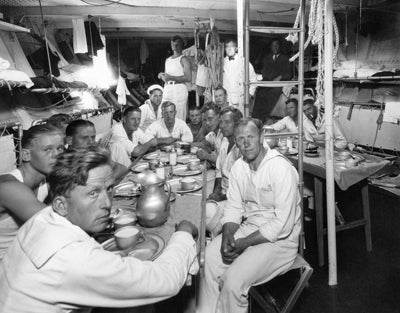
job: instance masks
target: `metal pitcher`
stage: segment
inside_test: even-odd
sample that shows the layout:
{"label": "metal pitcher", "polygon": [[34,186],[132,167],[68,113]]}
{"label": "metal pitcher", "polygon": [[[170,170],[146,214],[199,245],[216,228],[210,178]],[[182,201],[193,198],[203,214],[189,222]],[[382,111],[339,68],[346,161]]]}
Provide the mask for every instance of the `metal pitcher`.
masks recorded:
{"label": "metal pitcher", "polygon": [[[142,177],[141,182],[141,194],[136,205],[136,211],[139,224],[145,227],[156,227],[165,223],[169,216],[170,208],[171,186],[163,180],[157,179],[153,176],[149,177]],[[165,185],[167,188],[167,194],[165,191]]]}

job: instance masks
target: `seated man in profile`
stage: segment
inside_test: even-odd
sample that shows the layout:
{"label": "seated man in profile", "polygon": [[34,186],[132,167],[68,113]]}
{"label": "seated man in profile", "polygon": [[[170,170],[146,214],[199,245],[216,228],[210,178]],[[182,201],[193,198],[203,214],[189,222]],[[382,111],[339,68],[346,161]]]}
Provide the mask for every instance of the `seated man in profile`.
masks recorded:
{"label": "seated man in profile", "polygon": [[166,101],[161,104],[161,110],[162,119],[158,120],[154,122],[147,128],[146,133],[152,137],[155,137],[160,145],[167,144],[171,144],[177,141],[182,141],[190,143],[193,141],[193,136],[191,131],[187,124],[182,120],[176,117],[176,108],[175,104],[169,101]]}
{"label": "seated man in profile", "polygon": [[212,102],[208,102],[203,105],[201,110],[202,114],[203,124],[207,133],[205,137],[202,141],[193,143],[192,146],[198,147],[197,156],[201,160],[206,160],[210,162],[214,166],[215,166],[218,154],[222,143],[223,137],[222,132],[219,127],[220,107],[216,103]]}
{"label": "seated man in profile", "polygon": [[[66,131],[66,141],[68,145],[68,149],[86,148],[90,146],[95,144],[96,135],[96,131],[95,126],[92,122],[88,120],[79,119],[73,121],[67,126]],[[122,178],[127,171],[127,167],[119,163],[112,161],[111,163],[114,175],[114,177],[117,181]]]}
{"label": "seated man in profile", "polygon": [[192,133],[193,137],[193,142],[199,142],[203,140],[205,136],[205,128],[202,124],[202,116],[201,109],[198,107],[194,106],[189,108],[189,119],[190,121],[188,125]]}
{"label": "seated man in profile", "polygon": [[138,108],[141,110],[141,114],[140,127],[144,132],[150,124],[151,125],[154,121],[160,118],[159,115],[159,107],[161,103],[163,94],[163,88],[158,84],[150,86],[147,90],[147,94],[149,95],[149,99],[144,102],[145,103]]}
{"label": "seated man in profile", "polygon": [[229,187],[227,193],[227,202],[224,208],[222,223],[223,227],[222,234],[218,236],[206,247],[205,260],[205,277],[200,281],[199,300],[197,313],[245,313],[248,309],[248,291],[251,286],[261,284],[288,270],[297,256],[298,240],[301,228],[301,220],[300,199],[298,189],[298,175],[292,164],[276,150],[266,149],[262,146],[262,140],[261,122],[246,118],[240,121],[235,130],[235,141],[243,157],[237,160],[232,167],[229,178]]}
{"label": "seated man in profile", "polygon": [[50,173],[56,161],[56,156],[64,150],[64,138],[59,130],[51,125],[44,124],[31,127],[31,128],[24,132],[22,139],[22,150],[19,156],[23,159],[20,167],[9,172],[8,174],[0,175],[0,260],[2,259],[21,225],[22,225],[36,213],[45,207],[44,201],[48,193],[46,178]]}
{"label": "seated man in profile", "polygon": [[0,312],[29,313],[87,311],[94,307],[132,307],[157,302],[177,294],[185,282],[191,265],[196,260],[196,244],[193,238],[197,236],[197,228],[188,221],[181,221],[162,254],[154,261],[142,261],[134,257],[123,257],[105,249],[89,235],[104,231],[109,222],[114,181],[108,152],[97,145],[83,149],[69,150],[60,155],[49,178],[49,192],[51,204],[42,210],[22,226],[0,265]]}
{"label": "seated man in profile", "polygon": [[142,112],[139,108],[131,107],[127,107],[122,114],[122,121],[113,125],[112,130],[112,134],[109,145],[112,161],[122,164],[128,168],[131,163],[131,159],[147,152],[151,147],[155,147],[158,143],[157,138],[154,138],[142,131],[139,127]]}
{"label": "seated man in profile", "polygon": [[206,226],[208,231],[210,231],[212,236],[216,235],[221,231],[222,227],[220,220],[226,200],[226,195],[229,184],[229,177],[233,164],[241,157],[241,153],[235,142],[234,131],[235,127],[243,116],[240,110],[231,106],[228,106],[221,111],[220,118],[220,129],[223,135],[223,139],[216,163],[215,180],[213,192],[209,195],[208,202],[206,206]]}
{"label": "seated man in profile", "polygon": [[[310,132],[312,138],[314,142],[321,143],[323,146],[325,143],[325,115],[323,110],[323,106],[319,111],[313,100],[309,99],[304,102],[303,107],[304,113],[311,122],[313,123],[314,127]],[[346,149],[348,142],[346,139],[336,118],[333,118],[333,134],[334,146],[338,149]]]}

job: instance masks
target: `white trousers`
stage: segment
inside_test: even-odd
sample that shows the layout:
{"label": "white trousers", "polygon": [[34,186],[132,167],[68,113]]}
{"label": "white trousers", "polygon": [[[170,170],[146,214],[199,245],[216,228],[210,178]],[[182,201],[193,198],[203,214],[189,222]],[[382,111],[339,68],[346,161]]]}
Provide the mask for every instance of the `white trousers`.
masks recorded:
{"label": "white trousers", "polygon": [[[176,116],[186,122],[187,111],[188,91],[188,90],[185,84],[167,84],[164,86],[163,97],[162,102],[166,101],[170,101],[174,103],[176,106],[177,113]],[[160,115],[158,116],[161,116],[161,104],[160,107],[159,111]]]}
{"label": "white trousers", "polygon": [[[205,261],[205,277],[201,280],[197,313],[245,313],[248,309],[248,291],[251,286],[262,284],[287,271],[292,264],[297,254],[298,242],[287,240],[283,240],[273,243],[266,243],[252,246],[247,249],[230,265],[223,264],[220,251],[222,235],[218,235],[206,248]],[[254,231],[254,227],[244,225],[235,233],[235,238],[240,238],[245,236]]]}

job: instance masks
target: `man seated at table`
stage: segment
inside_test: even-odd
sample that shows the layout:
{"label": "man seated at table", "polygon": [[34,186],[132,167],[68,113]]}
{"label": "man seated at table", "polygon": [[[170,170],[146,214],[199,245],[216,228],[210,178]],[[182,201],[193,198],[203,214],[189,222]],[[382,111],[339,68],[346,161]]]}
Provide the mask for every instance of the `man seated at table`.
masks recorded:
{"label": "man seated at table", "polygon": [[190,122],[188,124],[193,136],[193,142],[199,142],[203,140],[205,136],[205,128],[202,124],[202,115],[201,110],[198,106],[193,106],[189,108],[189,118]]}
{"label": "man seated at table", "polygon": [[149,99],[144,102],[145,103],[138,108],[141,110],[141,114],[140,127],[144,132],[150,124],[159,119],[159,107],[161,103],[163,94],[163,88],[159,85],[156,84],[151,86],[147,90],[147,94],[149,95]]}
{"label": "man seated at table", "polygon": [[203,105],[201,112],[202,114],[203,124],[207,133],[205,137],[202,141],[193,143],[192,146],[198,147],[197,156],[200,160],[206,160],[210,162],[214,166],[215,166],[218,154],[222,143],[223,135],[219,127],[219,121],[221,108],[214,102],[208,102]]}
{"label": "man seated at table", "polygon": [[228,189],[230,172],[233,165],[242,155],[238,147],[235,142],[234,131],[242,116],[242,114],[240,110],[231,106],[228,106],[221,111],[220,118],[220,128],[223,135],[223,139],[216,163],[215,179],[213,192],[209,195],[206,207],[206,227],[213,237],[215,236],[221,231],[222,225],[220,221],[222,215],[223,209],[227,199],[226,194]]}
{"label": "man seated at table", "polygon": [[157,138],[159,144],[171,144],[177,141],[182,141],[191,143],[193,140],[193,136],[191,131],[187,124],[182,120],[176,117],[176,108],[175,104],[169,101],[166,101],[161,104],[162,112],[162,119],[158,120],[154,122],[146,129],[146,133],[152,137]]}
{"label": "man seated at table", "polygon": [[64,150],[64,143],[62,134],[58,129],[51,125],[44,124],[31,127],[31,128],[24,132],[21,143],[23,148],[19,156],[23,159],[20,167],[9,172],[8,174],[0,175],[0,260],[2,259],[21,225],[36,213],[45,207],[44,201],[48,194],[47,190],[46,177],[51,171],[56,160],[57,155]]}
{"label": "man seated at table", "polygon": [[4,258],[0,268],[0,312],[69,312],[77,310],[87,310],[93,307],[132,307],[157,302],[174,295],[179,292],[186,280],[188,271],[196,256],[196,244],[193,239],[197,234],[197,228],[189,222],[184,221],[179,224],[163,253],[154,262],[142,261],[134,257],[123,257],[105,249],[89,235],[104,231],[109,222],[114,181],[108,153],[104,148],[93,146],[85,149],[69,150],[60,155],[49,178],[49,192],[51,205],[45,208],[22,226]]}
{"label": "man seated at table", "polygon": [[215,89],[214,90],[214,95],[215,103],[222,109],[227,106],[229,105],[229,104],[227,100],[227,91],[221,86],[220,86]]}
{"label": "man seated at table", "polygon": [[[293,98],[286,100],[286,108],[288,115],[270,126],[276,131],[298,132],[298,100]],[[311,142],[314,141],[311,135],[311,133],[315,128],[311,121],[302,113],[303,123],[303,127],[304,139]]]}
{"label": "man seated at table", "polygon": [[[311,137],[313,138],[313,141],[319,143],[323,145],[325,144],[325,118],[324,109],[322,106],[319,111],[317,107],[314,103],[312,99],[304,101],[304,107],[303,105],[304,113],[308,119],[313,122],[314,128],[310,130]],[[342,131],[339,123],[335,117],[333,119],[333,132],[334,146],[339,149],[345,149],[348,143]]]}
{"label": "man seated at table", "polygon": [[[68,145],[68,149],[86,148],[94,144],[95,144],[96,135],[96,131],[95,126],[92,122],[88,120],[79,119],[73,121],[67,126],[66,131],[66,140]],[[115,180],[121,179],[123,175],[127,172],[127,167],[117,162],[111,161],[112,166]]]}
{"label": "man seated at table", "polygon": [[248,312],[248,291],[251,286],[263,283],[286,271],[292,264],[297,254],[298,242],[301,226],[300,198],[298,191],[298,174],[290,162],[277,151],[270,149],[266,150],[262,144],[262,134],[259,122],[244,118],[235,129],[235,140],[243,157],[236,161],[230,172],[227,199],[223,214],[223,233],[217,237],[206,247],[205,270],[205,276],[200,285],[198,313],[211,313],[215,312],[228,313]]}
{"label": "man seated at table", "polygon": [[142,113],[140,109],[132,106],[125,108],[122,114],[122,121],[113,125],[112,130],[112,134],[109,145],[112,160],[121,164],[127,167],[131,164],[131,159],[147,152],[151,147],[155,147],[158,143],[157,138],[154,138],[144,132],[138,127],[141,120],[141,115]]}

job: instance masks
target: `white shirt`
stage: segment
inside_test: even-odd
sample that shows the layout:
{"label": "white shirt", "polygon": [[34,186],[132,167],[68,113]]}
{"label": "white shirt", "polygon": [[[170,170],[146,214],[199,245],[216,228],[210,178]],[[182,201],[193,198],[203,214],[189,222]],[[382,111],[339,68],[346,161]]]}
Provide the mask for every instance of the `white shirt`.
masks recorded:
{"label": "white shirt", "polygon": [[142,261],[132,257],[122,257],[110,252],[103,250],[102,246],[81,229],[53,211],[51,207],[46,207],[22,226],[0,266],[0,312],[14,313],[25,312],[35,313],[70,312],[80,309],[89,312],[91,307],[133,307],[160,301],[177,293],[186,281],[188,271],[196,255],[196,245],[190,234],[185,232],[175,232],[162,254],[154,261]]}
{"label": "white shirt", "polygon": [[154,121],[156,121],[158,119],[155,112],[150,100],[146,100],[144,104],[139,107],[140,111],[141,109],[141,114],[140,127],[144,132],[150,124],[151,125]]}
{"label": "white shirt", "polygon": [[298,175],[295,169],[288,160],[275,150],[269,149],[266,155],[256,171],[251,170],[248,164],[241,158],[235,162],[231,170],[227,195],[227,202],[224,208],[224,215],[221,221],[224,224],[230,222],[239,224],[246,223],[255,226],[266,239],[271,242],[275,242],[282,239],[290,239],[297,242],[301,227],[300,198],[298,190]]}
{"label": "white shirt", "polygon": [[229,175],[232,167],[236,160],[242,156],[238,147],[234,144],[228,154],[229,140],[224,136],[222,142],[220,149],[217,159],[216,164],[216,178],[222,178],[221,183],[222,193],[226,194],[229,184]]}
{"label": "white shirt", "polygon": [[[343,133],[342,133],[340,125],[336,119],[337,118],[333,118],[333,134],[334,144],[336,148],[342,149],[346,148],[348,143]],[[310,131],[311,135],[315,142],[316,141],[324,141],[325,127],[325,120],[324,115],[318,114],[318,116],[316,120],[316,127],[315,127],[311,130]]]}
{"label": "white shirt", "polygon": [[[289,116],[285,116],[285,117],[278,121],[269,127],[271,127],[277,131],[287,130],[289,132],[298,132],[298,128],[293,119]],[[312,132],[315,132],[315,127],[309,119],[303,114],[303,128],[304,138],[308,141],[314,141],[314,140],[311,135]]]}
{"label": "white shirt", "polygon": [[112,130],[112,135],[109,143],[109,147],[112,160],[128,167],[131,163],[131,154],[134,149],[137,145],[147,143],[153,137],[145,133],[139,128],[133,132],[132,137],[132,142],[128,137],[122,123],[118,123],[113,125]]}
{"label": "white shirt", "polygon": [[171,137],[178,138],[182,141],[191,143],[193,140],[193,136],[191,131],[188,125],[182,120],[178,118],[175,118],[175,123],[172,132],[169,132],[168,128],[167,128],[163,119],[158,120],[152,123],[146,130],[146,134],[152,137],[161,138]]}
{"label": "white shirt", "polygon": [[[238,106],[243,112],[244,94],[243,96],[244,88],[244,59],[240,57],[236,54],[233,60],[229,60],[228,56],[224,57],[223,80],[223,86],[227,93],[227,99],[230,105]],[[257,81],[257,76],[252,65],[249,62],[249,78],[251,82]],[[250,95],[254,95],[257,86],[251,85],[249,91]]]}
{"label": "white shirt", "polygon": [[213,131],[209,132],[205,137],[205,140],[211,145],[213,150],[216,151],[217,155],[219,154],[223,139],[224,138],[221,130],[219,128],[217,134]]}
{"label": "white shirt", "polygon": [[[15,237],[22,223],[17,219],[15,215],[11,214],[9,210],[5,208],[0,207],[0,262],[5,255],[8,248],[11,244]],[[48,187],[46,182],[41,183],[38,189],[37,196],[38,201],[43,202],[48,194]],[[14,176],[19,182],[23,183],[23,177],[21,172],[19,169],[15,169],[7,174]]]}

